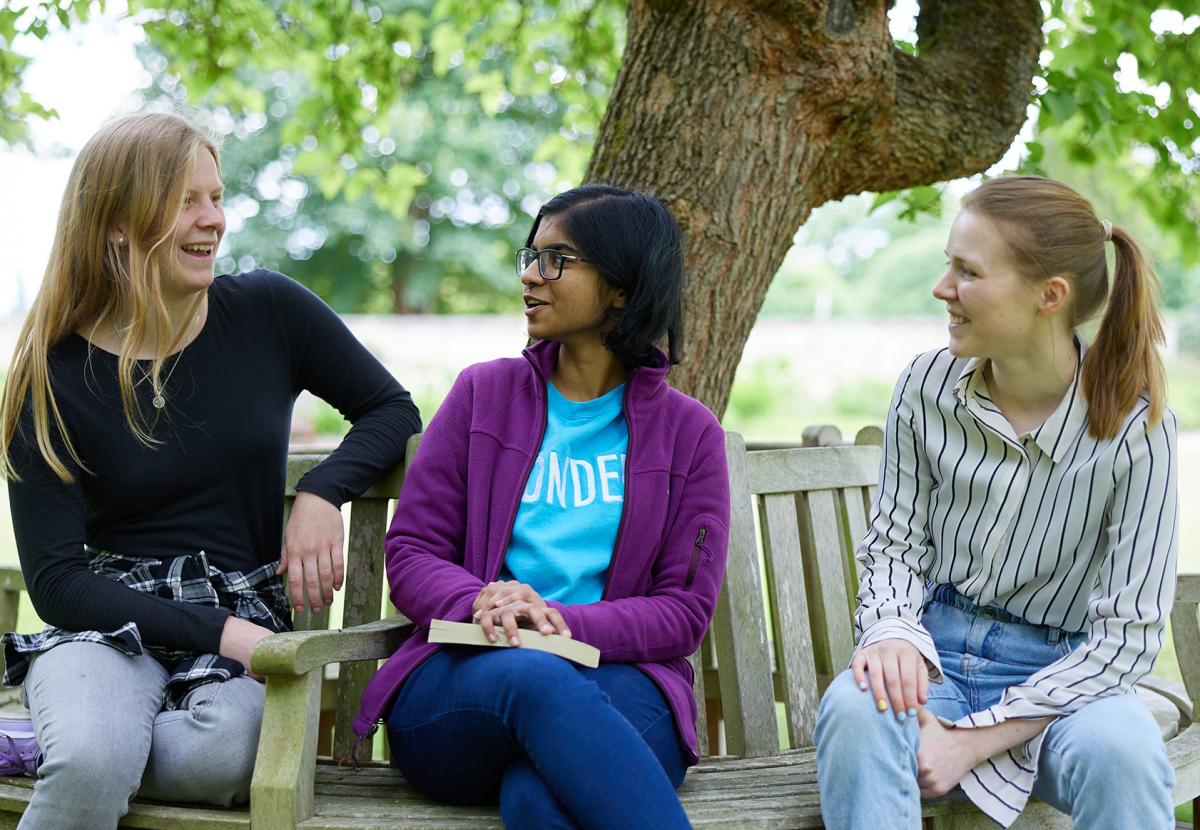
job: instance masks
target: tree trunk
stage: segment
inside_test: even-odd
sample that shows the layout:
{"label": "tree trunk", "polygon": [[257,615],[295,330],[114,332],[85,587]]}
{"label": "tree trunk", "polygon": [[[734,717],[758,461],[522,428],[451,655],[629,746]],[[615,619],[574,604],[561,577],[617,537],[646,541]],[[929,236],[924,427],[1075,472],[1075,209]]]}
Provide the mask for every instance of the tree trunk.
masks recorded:
{"label": "tree trunk", "polygon": [[655,193],[672,210],[683,230],[689,283],[685,291],[685,361],[672,372],[672,382],[722,415],[742,351],[770,283],[800,226],[817,205],[865,190],[890,190],[981,172],[1001,157],[1023,123],[1042,38],[1039,0],[923,0],[918,21],[919,56],[900,53],[888,33],[885,4],[868,0],[758,0],[630,0],[626,50],[588,171],[587,180],[606,181]]}

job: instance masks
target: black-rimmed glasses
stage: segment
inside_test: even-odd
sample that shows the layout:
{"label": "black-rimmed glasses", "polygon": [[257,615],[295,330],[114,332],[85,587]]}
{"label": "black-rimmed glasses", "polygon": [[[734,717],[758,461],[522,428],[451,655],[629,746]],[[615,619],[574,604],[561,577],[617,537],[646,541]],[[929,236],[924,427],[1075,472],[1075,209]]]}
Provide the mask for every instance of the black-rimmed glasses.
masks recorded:
{"label": "black-rimmed glasses", "polygon": [[546,280],[555,280],[560,278],[566,262],[585,261],[582,257],[566,254],[556,249],[545,249],[540,251],[527,247],[522,247],[516,251],[516,270],[520,277],[536,259],[540,276]]}

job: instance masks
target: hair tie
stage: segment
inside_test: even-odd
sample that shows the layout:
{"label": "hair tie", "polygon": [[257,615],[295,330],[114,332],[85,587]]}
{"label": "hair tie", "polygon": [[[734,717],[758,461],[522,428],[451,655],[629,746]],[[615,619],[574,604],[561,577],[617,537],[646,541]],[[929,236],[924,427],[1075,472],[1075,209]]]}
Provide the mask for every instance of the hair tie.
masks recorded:
{"label": "hair tie", "polygon": [[1101,224],[1103,231],[1103,235],[1104,241],[1111,241],[1112,237],[1112,231],[1113,227],[1111,222],[1107,220],[1101,220],[1100,224]]}

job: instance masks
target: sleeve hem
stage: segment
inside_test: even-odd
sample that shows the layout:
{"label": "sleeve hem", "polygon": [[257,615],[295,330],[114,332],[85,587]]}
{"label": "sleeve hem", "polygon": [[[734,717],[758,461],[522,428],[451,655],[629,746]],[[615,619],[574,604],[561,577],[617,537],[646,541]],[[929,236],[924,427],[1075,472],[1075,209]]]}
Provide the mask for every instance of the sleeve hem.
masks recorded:
{"label": "sleeve hem", "polygon": [[913,645],[925,660],[932,682],[942,683],[943,676],[939,658],[931,636],[918,624],[910,624],[892,619],[880,620],[863,632],[859,642],[852,653],[852,658],[864,648],[887,639],[900,639]]}

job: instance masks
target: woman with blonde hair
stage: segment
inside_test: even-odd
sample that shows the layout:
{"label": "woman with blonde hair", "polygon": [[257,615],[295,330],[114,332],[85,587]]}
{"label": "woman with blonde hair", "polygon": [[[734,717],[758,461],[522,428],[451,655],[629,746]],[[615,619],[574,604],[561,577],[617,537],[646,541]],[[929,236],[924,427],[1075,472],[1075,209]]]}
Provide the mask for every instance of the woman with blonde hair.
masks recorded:
{"label": "woman with blonde hair", "polygon": [[[230,805],[247,799],[262,710],[263,686],[248,673],[251,650],[262,637],[289,627],[288,592],[296,610],[324,608],[343,579],[341,506],[397,462],[420,421],[408,395],[319,299],[284,276],[265,271],[214,278],[214,261],[225,227],[218,150],[198,128],[174,114],[142,114],[117,119],[100,130],[81,151],[69,178],[45,280],[25,323],[6,381],[0,418],[0,463],[7,478],[18,550],[30,597],[47,628],[38,634],[6,635],[6,682],[21,683],[43,758],[21,828],[113,828],[135,794],[157,799]],[[336,451],[304,477],[284,533],[283,495],[291,410],[297,394],[306,388],[336,406],[354,424]]]}
{"label": "woman with blonde hair", "polygon": [[[1074,827],[1096,830],[1173,827],[1172,772],[1154,721],[1132,690],[1158,655],[1174,594],[1177,545],[1177,425],[1164,400],[1164,372],[1156,346],[1163,338],[1151,271],[1129,232],[1097,217],[1085,199],[1063,183],[1035,177],[1005,177],[988,181],[967,196],[947,244],[948,268],[932,291],[949,312],[949,347],[917,356],[895,386],[871,528],[859,550],[858,643],[849,668],[833,680],[822,702],[815,735],[823,817],[827,828],[919,828],[922,797],[937,797],[957,787],[1003,827],[1013,823],[1031,794],[1072,816]],[[1107,305],[1090,346],[1075,329]],[[1110,290],[1106,250],[1111,243],[1116,264]]]}

